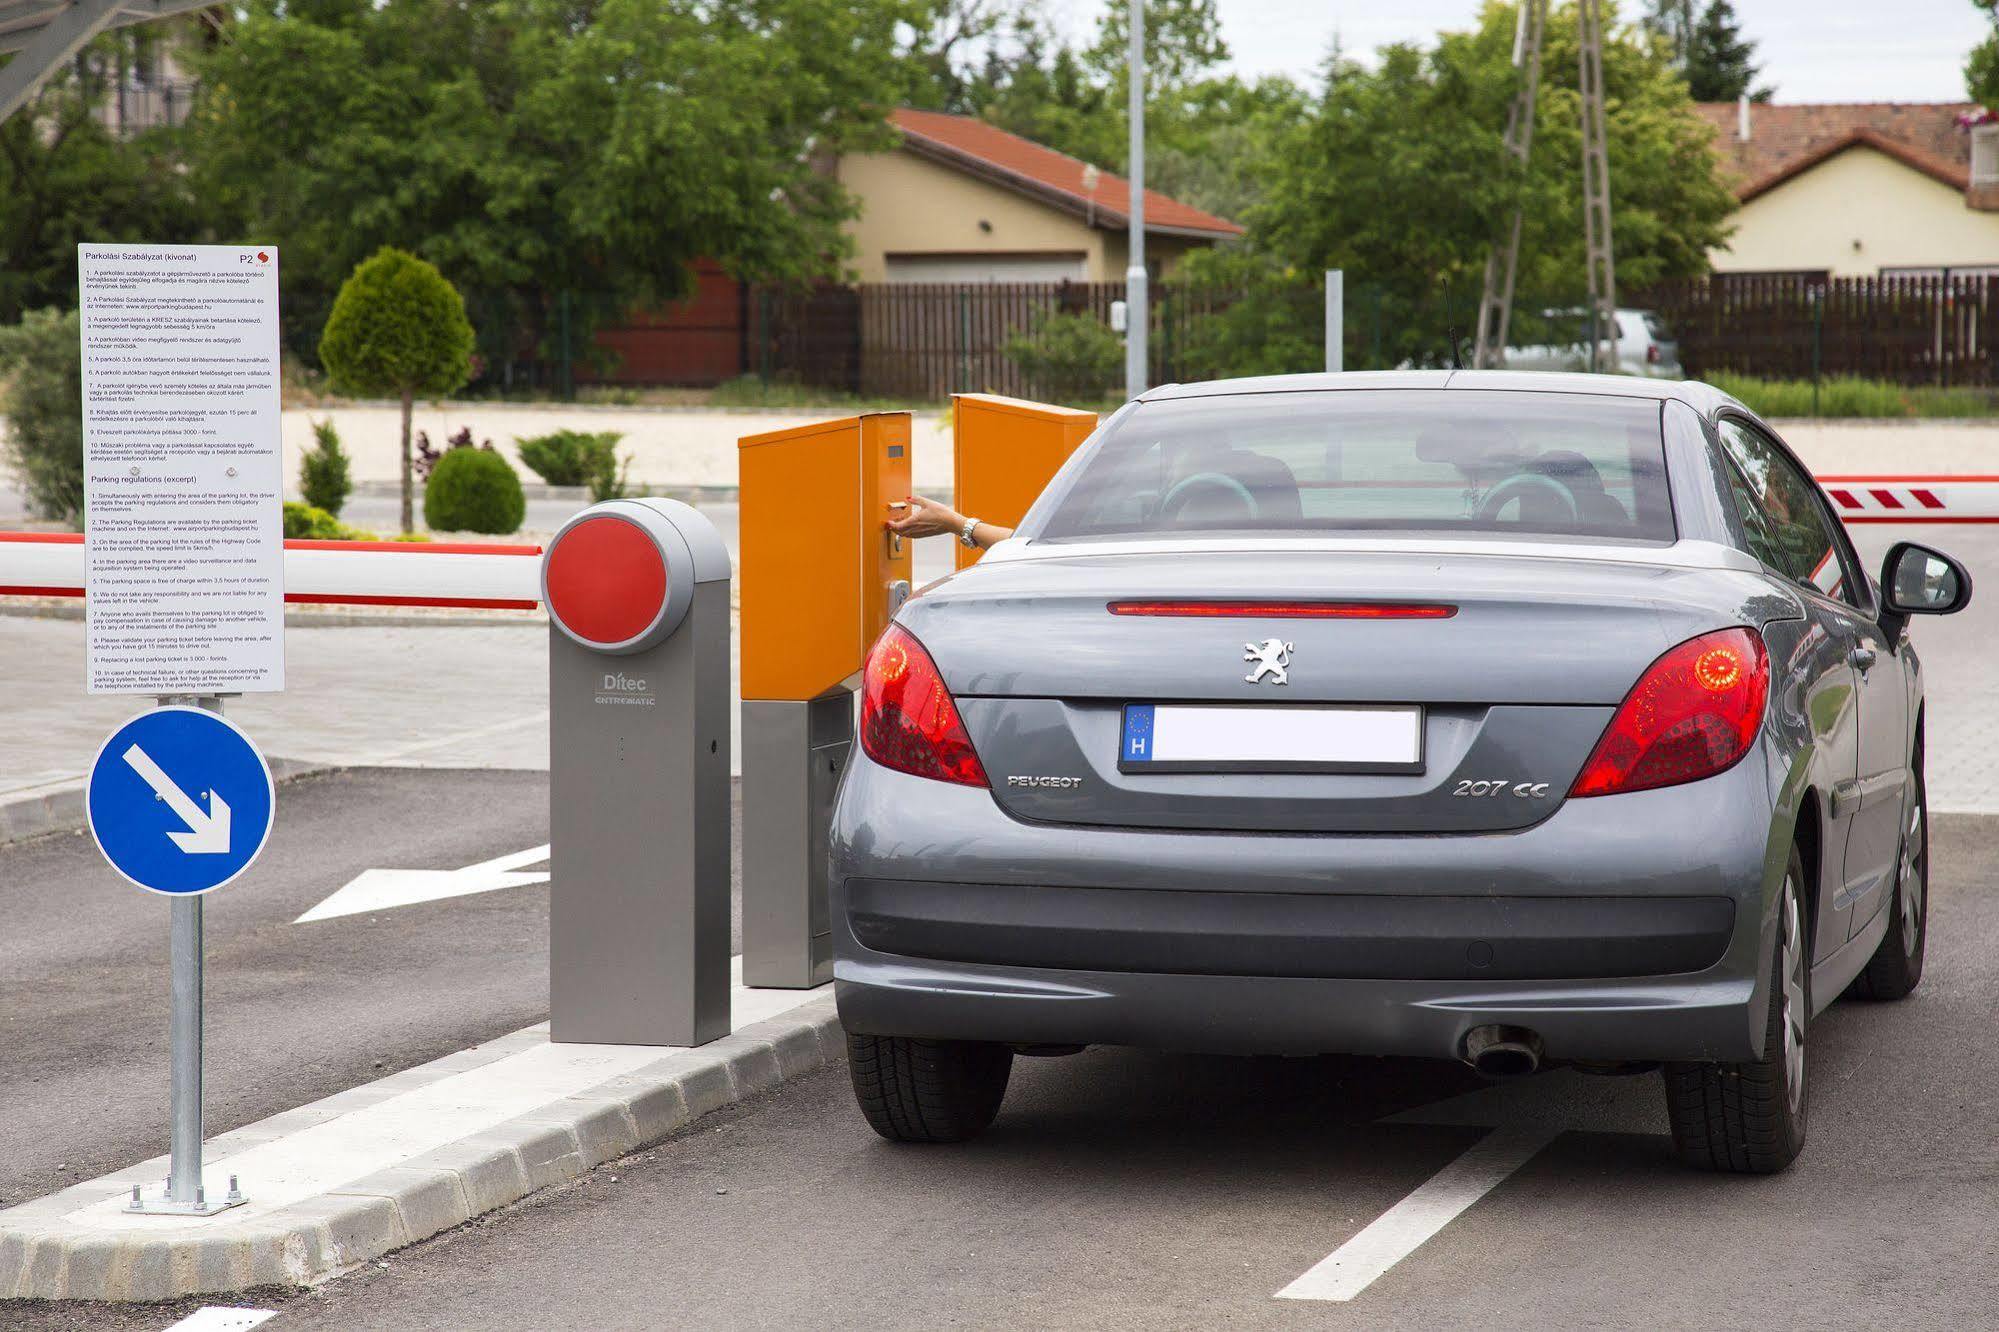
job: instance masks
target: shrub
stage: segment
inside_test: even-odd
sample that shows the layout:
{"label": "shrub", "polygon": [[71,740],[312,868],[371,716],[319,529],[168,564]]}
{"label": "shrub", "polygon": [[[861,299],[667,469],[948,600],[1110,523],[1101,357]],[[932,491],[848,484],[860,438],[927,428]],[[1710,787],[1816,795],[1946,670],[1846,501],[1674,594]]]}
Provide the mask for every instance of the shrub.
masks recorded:
{"label": "shrub", "polygon": [[19,325],[0,328],[0,414],[7,422],[5,457],[10,469],[17,475],[36,514],[76,525],[83,514],[84,486],[79,325],[75,312],[28,311]]}
{"label": "shrub", "polygon": [[525,516],[525,500],[520,480],[504,458],[489,449],[461,447],[447,450],[436,463],[425,490],[424,513],[426,524],[434,530],[467,531],[489,534],[508,534],[518,530]]}
{"label": "shrub", "polygon": [[300,489],[304,502],[337,517],[351,490],[348,455],[343,450],[336,430],[330,418],[311,422],[316,444],[301,457]]}
{"label": "shrub", "polygon": [[417,477],[427,482],[440,459],[447,453],[453,450],[477,448],[489,452],[493,451],[491,440],[481,441],[475,446],[470,427],[466,426],[448,436],[445,449],[440,451],[431,446],[427,432],[417,431],[415,438],[415,452],[413,467]]}
{"label": "shrub", "polygon": [[1003,352],[1034,386],[1036,392],[1052,400],[1064,402],[1098,402],[1111,393],[1121,378],[1124,356],[1124,342],[1102,323],[1086,315],[1053,313],[1041,316],[1026,333],[1015,333],[1006,343]]}
{"label": "shrub", "polygon": [[[588,486],[595,501],[622,497],[627,489],[615,446],[622,437],[620,432],[589,433],[564,429],[546,435],[516,440],[521,461],[549,484],[556,486]],[[630,466],[628,456],[623,466]]]}
{"label": "shrub", "polygon": [[404,251],[387,246],[357,266],[339,291],[323,332],[318,353],[336,385],[347,392],[398,397],[402,412],[402,530],[413,528],[411,424],[415,395],[442,395],[463,386],[471,374],[475,338],[460,294],[432,265]]}
{"label": "shrub", "polygon": [[376,534],[341,523],[334,514],[308,503],[286,502],[283,506],[283,536],[288,539],[331,540],[377,540]]}

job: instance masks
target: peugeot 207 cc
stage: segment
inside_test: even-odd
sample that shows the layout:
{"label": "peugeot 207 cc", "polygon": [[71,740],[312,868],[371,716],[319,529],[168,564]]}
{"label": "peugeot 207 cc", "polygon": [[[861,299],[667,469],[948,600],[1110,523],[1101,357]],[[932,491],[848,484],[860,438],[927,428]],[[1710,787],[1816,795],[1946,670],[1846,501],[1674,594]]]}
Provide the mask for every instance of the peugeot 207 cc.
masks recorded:
{"label": "peugeot 207 cc", "polygon": [[905,604],[866,662],[859,748],[836,801],[831,854],[836,990],[859,1104],[876,1131],[902,1142],[963,1140],[991,1123],[1017,1053],[1056,1053],[1101,1043],[1211,1052],[1435,1056],[1503,1077],[1558,1063],[1600,1072],[1660,1068],[1677,1151],[1702,1168],[1766,1173],[1788,1165],[1806,1137],[1812,1018],[1842,994],[1898,1000],[1920,981],[1928,931],[1923,682],[1907,619],[1963,608],[1971,579],[1949,556],[1902,543],[1871,580],[1813,479],[1772,431],[1736,401],[1701,384],[1491,371],[1260,378],[1156,389],[1114,414],[1061,470],[1009,542]]}

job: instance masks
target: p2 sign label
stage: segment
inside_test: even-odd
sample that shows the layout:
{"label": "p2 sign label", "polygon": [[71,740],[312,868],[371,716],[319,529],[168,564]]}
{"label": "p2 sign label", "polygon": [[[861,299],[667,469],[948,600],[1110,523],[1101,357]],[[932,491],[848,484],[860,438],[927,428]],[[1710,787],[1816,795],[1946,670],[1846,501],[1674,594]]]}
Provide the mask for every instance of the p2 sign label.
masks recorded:
{"label": "p2 sign label", "polygon": [[86,805],[92,835],[115,871],[140,888],[174,897],[204,893],[234,880],[255,860],[269,837],[275,809],[274,783],[263,756],[241,730],[215,713],[187,706],[168,706],[145,712],[122,725],[101,745],[87,780]]}

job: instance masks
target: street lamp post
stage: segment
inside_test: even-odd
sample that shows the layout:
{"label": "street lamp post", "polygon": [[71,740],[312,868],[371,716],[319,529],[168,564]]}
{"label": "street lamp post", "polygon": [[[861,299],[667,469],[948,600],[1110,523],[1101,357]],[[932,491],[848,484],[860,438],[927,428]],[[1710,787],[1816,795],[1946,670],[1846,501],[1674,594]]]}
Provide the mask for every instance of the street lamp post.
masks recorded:
{"label": "street lamp post", "polygon": [[1126,397],[1135,398],[1147,389],[1148,365],[1147,333],[1149,327],[1145,255],[1144,176],[1144,134],[1145,70],[1143,0],[1129,0],[1129,256],[1126,277],[1127,324],[1126,329]]}

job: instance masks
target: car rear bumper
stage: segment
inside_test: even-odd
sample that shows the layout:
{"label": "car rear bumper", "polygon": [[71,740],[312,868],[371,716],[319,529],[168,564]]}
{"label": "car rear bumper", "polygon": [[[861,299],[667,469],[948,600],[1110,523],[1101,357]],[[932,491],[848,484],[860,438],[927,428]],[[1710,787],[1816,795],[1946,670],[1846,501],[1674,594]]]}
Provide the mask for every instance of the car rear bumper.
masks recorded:
{"label": "car rear bumper", "polygon": [[1552,1059],[1745,1059],[1758,1053],[1775,897],[1766,770],[1752,760],[1713,780],[1665,790],[1567,803],[1542,823],[1516,833],[1450,836],[1347,836],[1162,832],[1024,824],[1005,815],[988,794],[882,770],[857,753],[835,815],[832,930],[839,1009],[848,1030],[872,1034],[1253,1053],[1337,1052],[1456,1057],[1471,1028],[1497,1022],[1536,1030]]}

